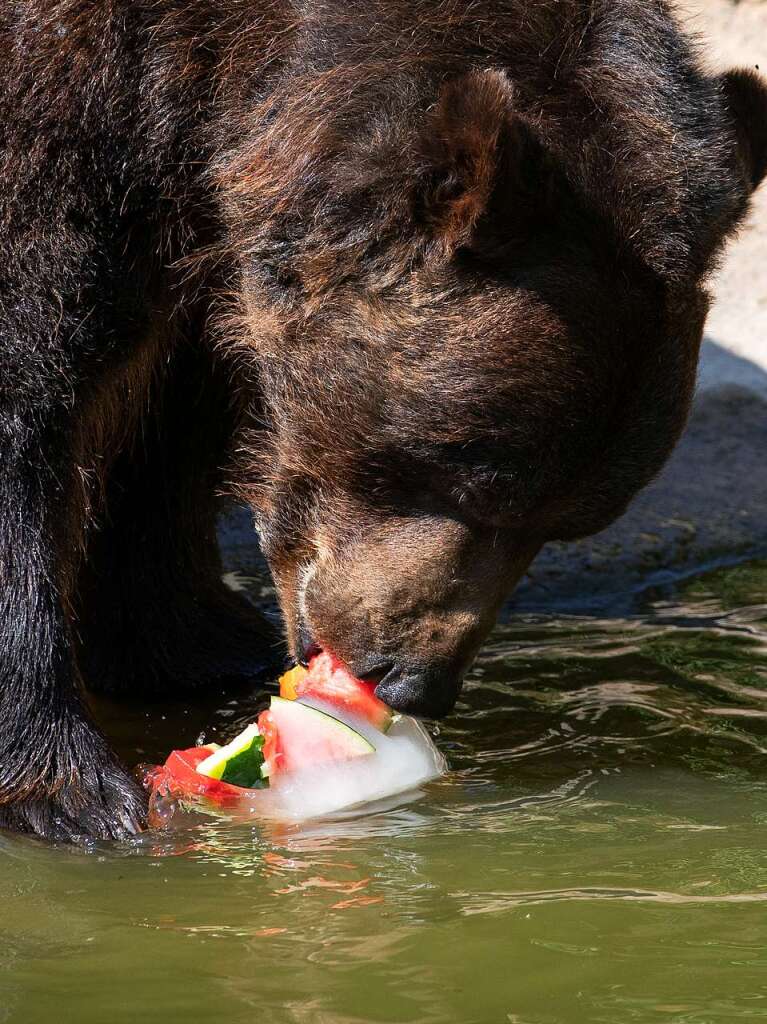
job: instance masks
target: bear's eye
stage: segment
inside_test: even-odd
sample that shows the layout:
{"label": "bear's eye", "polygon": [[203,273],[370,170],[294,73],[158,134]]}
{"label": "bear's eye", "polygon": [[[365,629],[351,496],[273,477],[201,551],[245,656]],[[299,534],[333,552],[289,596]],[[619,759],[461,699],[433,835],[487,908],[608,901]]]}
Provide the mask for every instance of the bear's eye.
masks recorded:
{"label": "bear's eye", "polygon": [[421,472],[420,478],[433,494],[440,494],[454,506],[481,519],[495,518],[497,514],[523,514],[540,503],[555,483],[545,459],[533,457],[530,451],[516,447],[507,440],[488,438],[464,443],[445,443],[432,447],[429,455],[420,460]]}

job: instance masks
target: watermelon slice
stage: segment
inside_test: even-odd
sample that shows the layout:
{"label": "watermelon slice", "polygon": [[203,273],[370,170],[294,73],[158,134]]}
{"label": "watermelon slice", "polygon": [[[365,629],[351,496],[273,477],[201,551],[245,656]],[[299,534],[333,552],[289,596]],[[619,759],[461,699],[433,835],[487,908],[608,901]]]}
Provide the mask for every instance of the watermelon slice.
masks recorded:
{"label": "watermelon slice", "polygon": [[298,702],[273,696],[270,710],[261,713],[257,724],[252,724],[225,746],[210,745],[172,751],[163,766],[151,770],[146,781],[156,791],[165,791],[176,797],[202,797],[222,806],[236,805],[248,792],[266,787],[280,774],[310,769],[331,762],[345,761],[374,753],[375,746],[352,728],[321,710]]}
{"label": "watermelon slice", "polygon": [[240,800],[243,792],[241,788],[201,774],[197,770],[197,766],[217,750],[216,744],[171,751],[164,765],[151,770],[147,778],[147,782],[155,792],[165,791],[176,797],[184,797],[197,796],[206,798],[217,804],[224,806],[235,804]]}
{"label": "watermelon slice", "polygon": [[[375,683],[362,681],[353,676],[343,663],[324,651],[310,660],[308,671],[299,672],[296,668],[281,679],[281,694],[287,698],[292,690],[298,699],[311,698],[336,707],[363,719],[382,732],[387,732],[393,721],[394,711],[374,695]],[[283,691],[283,679],[286,684]]]}
{"label": "watermelon slice", "polygon": [[201,774],[242,788],[261,788],[266,785],[269,772],[267,763],[263,753],[264,741],[257,724],[253,723],[228,744],[215,751],[197,765],[196,771]]}
{"label": "watermelon slice", "polygon": [[322,711],[308,705],[278,697],[272,697],[270,710],[259,715],[259,727],[265,738],[264,753],[272,779],[279,774],[311,768],[332,761],[344,761],[374,753],[376,748],[367,739],[350,727]]}

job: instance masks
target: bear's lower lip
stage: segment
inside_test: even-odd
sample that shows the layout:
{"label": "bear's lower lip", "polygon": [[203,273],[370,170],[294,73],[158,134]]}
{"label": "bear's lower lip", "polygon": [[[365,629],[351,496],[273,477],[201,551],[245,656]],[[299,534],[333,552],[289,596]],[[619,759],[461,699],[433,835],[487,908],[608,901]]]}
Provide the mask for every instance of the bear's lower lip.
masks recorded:
{"label": "bear's lower lip", "polygon": [[297,658],[297,663],[301,665],[305,668],[308,668],[310,661],[323,652],[323,648],[316,644],[312,644],[307,647],[302,649]]}
{"label": "bear's lower lip", "polygon": [[316,642],[307,627],[303,623],[299,626],[297,638],[297,652],[296,659],[298,663],[304,667],[307,667],[312,658],[322,653],[323,647]]}

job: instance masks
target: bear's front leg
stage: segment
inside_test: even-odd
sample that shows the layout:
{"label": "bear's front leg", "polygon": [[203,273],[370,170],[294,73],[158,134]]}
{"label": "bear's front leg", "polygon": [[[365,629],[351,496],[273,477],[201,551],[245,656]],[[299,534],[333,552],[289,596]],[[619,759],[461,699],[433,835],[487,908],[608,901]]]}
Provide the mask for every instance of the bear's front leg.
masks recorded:
{"label": "bear's front leg", "polygon": [[240,386],[232,383],[230,367],[221,365],[214,357],[212,340],[202,335],[181,340],[166,359],[133,436],[103,475],[103,506],[91,534],[77,589],[78,661],[88,690],[155,698],[196,690],[210,695],[243,688],[252,692],[275,678],[285,662],[285,649],[278,632],[244,597],[225,586],[217,536],[218,493],[225,491],[237,420],[231,405]]}
{"label": "bear's front leg", "polygon": [[120,764],[87,714],[77,692],[77,672],[72,655],[71,628],[67,613],[71,563],[79,543],[79,512],[72,499],[65,498],[69,475],[65,466],[30,423],[6,413],[0,417],[0,694],[0,826],[49,838],[76,842],[85,837],[121,839],[141,830],[145,815],[145,796],[136,782]]}

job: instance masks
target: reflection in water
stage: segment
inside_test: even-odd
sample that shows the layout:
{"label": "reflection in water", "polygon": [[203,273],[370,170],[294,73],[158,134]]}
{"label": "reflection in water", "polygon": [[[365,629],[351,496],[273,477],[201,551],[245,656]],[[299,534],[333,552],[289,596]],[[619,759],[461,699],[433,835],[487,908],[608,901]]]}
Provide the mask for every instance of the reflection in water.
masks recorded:
{"label": "reflection in water", "polygon": [[[95,844],[89,854],[9,836],[0,837],[0,1021],[58,1019],[63,998],[78,1022],[199,1019],[210,1013],[233,1022],[263,1017],[280,1023],[513,1021],[523,1024],[668,1021],[684,1024],[767,1018],[767,857],[763,856],[767,805],[764,756],[767,745],[767,564],[753,563],[690,580],[681,592],[650,594],[632,618],[522,617],[499,627],[481,656],[455,715],[434,731],[452,770],[443,780],[373,811],[286,827],[265,822],[244,826],[198,816],[180,830],[159,831],[122,845]],[[150,760],[204,730],[208,739],[226,737],[252,717],[262,698],[214,697],[206,707],[133,707],[99,702],[97,710],[129,760]]]}

